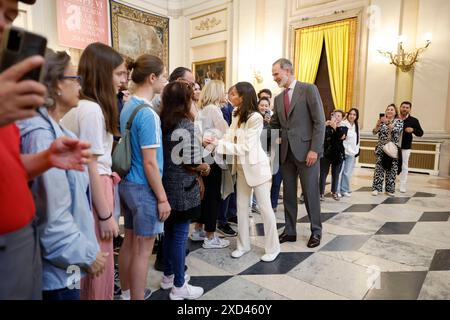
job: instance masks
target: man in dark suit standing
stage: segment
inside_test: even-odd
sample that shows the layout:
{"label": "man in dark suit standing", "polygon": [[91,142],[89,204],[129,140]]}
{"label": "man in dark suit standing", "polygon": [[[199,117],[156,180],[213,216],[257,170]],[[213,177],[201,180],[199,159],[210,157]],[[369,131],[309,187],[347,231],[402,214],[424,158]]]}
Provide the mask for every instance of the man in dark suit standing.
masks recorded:
{"label": "man in dark suit standing", "polygon": [[322,102],[317,87],[313,85],[296,81],[293,74],[293,65],[288,59],[279,59],[272,65],[272,73],[274,80],[284,91],[275,98],[274,105],[274,113],[271,120],[271,128],[276,129],[281,129],[281,153],[280,158],[283,181],[283,198],[285,210],[285,228],[280,237],[280,243],[287,242],[295,242],[297,238],[296,229],[298,209],[297,199],[298,181],[299,176],[304,196],[306,209],[311,223],[311,236],[308,242],[307,246],[311,248],[319,246],[321,241],[322,227],[320,213],[319,180],[319,163],[318,159],[323,152],[323,148],[325,129],[325,117]]}
{"label": "man in dark suit standing", "polygon": [[400,110],[400,117],[403,121],[403,131],[401,147],[402,151],[402,171],[400,175],[400,192],[405,193],[406,191],[406,186],[407,178],[409,167],[409,160],[411,152],[413,138],[413,134],[418,137],[422,137],[424,133],[422,129],[418,119],[410,115],[412,103],[408,101],[404,101],[401,105]]}

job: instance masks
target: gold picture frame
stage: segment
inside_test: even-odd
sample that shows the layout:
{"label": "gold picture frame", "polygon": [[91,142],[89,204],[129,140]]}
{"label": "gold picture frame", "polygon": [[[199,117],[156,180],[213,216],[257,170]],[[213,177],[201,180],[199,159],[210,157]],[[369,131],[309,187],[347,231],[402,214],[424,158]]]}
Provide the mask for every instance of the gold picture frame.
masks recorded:
{"label": "gold picture frame", "polygon": [[192,70],[196,80],[202,87],[210,80],[220,80],[226,83],[226,58],[219,58],[217,59],[208,60],[193,62],[192,65]]}
{"label": "gold picture frame", "polygon": [[145,53],[154,55],[160,57],[168,70],[169,66],[169,18],[156,15],[127,6],[112,0],[110,1],[112,44],[113,48],[119,52],[134,59]]}

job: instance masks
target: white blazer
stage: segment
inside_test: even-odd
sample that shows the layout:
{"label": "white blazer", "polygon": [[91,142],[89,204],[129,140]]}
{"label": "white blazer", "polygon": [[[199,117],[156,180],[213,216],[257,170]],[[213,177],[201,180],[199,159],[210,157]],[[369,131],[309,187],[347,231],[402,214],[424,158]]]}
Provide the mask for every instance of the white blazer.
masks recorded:
{"label": "white blazer", "polygon": [[254,112],[249,118],[245,124],[238,128],[238,118],[233,116],[232,122],[230,128],[221,140],[219,140],[216,150],[217,153],[225,155],[231,155],[235,156],[235,161],[233,161],[233,167],[232,172],[235,173],[237,164],[241,164],[243,168],[244,173],[247,184],[251,187],[255,187],[271,180],[272,176],[269,158],[262,147],[260,138],[263,128],[263,118],[260,113]]}

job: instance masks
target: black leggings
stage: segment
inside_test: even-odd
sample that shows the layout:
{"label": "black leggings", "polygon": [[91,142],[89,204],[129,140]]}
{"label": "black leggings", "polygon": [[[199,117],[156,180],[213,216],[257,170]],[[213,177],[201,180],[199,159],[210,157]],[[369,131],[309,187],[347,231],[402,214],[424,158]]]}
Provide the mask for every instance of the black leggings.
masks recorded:
{"label": "black leggings", "polygon": [[221,192],[222,170],[217,164],[211,164],[211,170],[208,176],[203,177],[205,188],[204,198],[201,203],[201,214],[200,218],[198,222],[204,224],[204,228],[206,232],[215,232],[216,228],[216,223],[218,215],[220,210],[221,200]]}
{"label": "black leggings", "polygon": [[325,192],[325,189],[326,181],[330,167],[331,165],[331,172],[332,176],[331,183],[331,192],[336,194],[339,181],[339,176],[342,166],[342,160],[341,162],[337,164],[333,164],[330,160],[324,157],[323,156],[320,160],[320,192],[322,196]]}

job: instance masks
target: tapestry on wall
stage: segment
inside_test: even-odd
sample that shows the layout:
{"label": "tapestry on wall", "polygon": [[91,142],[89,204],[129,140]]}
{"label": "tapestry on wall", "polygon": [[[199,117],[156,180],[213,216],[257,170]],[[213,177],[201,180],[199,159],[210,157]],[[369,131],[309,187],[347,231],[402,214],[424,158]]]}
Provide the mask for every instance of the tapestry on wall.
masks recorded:
{"label": "tapestry on wall", "polygon": [[154,55],[160,57],[168,69],[169,61],[169,18],[163,17],[136,9],[111,0],[110,2],[111,14],[111,21],[112,43],[113,47],[121,53],[134,59],[145,53]]}

